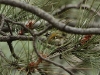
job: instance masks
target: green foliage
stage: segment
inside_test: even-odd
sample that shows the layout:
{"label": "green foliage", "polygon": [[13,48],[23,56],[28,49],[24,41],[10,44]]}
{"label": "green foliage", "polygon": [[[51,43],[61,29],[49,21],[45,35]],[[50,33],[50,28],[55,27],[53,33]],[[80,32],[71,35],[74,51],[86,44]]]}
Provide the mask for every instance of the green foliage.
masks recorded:
{"label": "green foliage", "polygon": [[[99,61],[100,55],[100,49],[98,48],[97,48],[99,44],[100,38],[99,40],[100,36],[98,35],[94,35],[83,45],[79,46],[80,42],[80,40],[85,36],[83,35],[79,35],[66,33],[58,30],[59,29],[52,28],[52,29],[45,33],[39,37],[37,37],[38,39],[36,43],[38,52],[41,53],[42,53],[48,56],[51,53],[55,51],[58,47],[62,47],[67,44],[66,49],[62,52],[61,53],[63,59],[60,60],[66,62],[71,64],[69,65],[75,64],[78,62],[74,62],[73,63],[73,59],[69,56],[73,56],[73,55],[79,59],[82,60],[85,65],[82,64],[82,66],[78,68],[83,68],[87,65],[85,64],[90,64],[89,67],[92,66],[92,68],[100,69],[98,68],[100,68],[99,64],[100,60]],[[12,65],[10,64],[14,62],[23,64],[23,67],[26,67],[26,65],[33,61],[37,61],[38,58],[35,52],[34,53],[32,42],[28,41],[22,41],[18,40],[13,42],[13,45],[15,52],[20,58],[19,60],[14,59],[9,51],[8,47],[5,43],[1,44],[0,43],[0,47],[4,50],[3,51],[8,60],[8,62],[5,62],[4,59],[1,58],[0,65],[0,71],[1,75],[27,75],[27,72],[26,72],[22,70],[17,70],[15,65]],[[56,18],[59,18],[60,21],[65,20],[67,25],[71,21],[76,20],[77,24],[76,27],[79,28],[85,28],[89,27],[87,25],[91,23],[97,22],[99,18],[98,17],[96,13],[97,12],[93,13],[91,11],[83,9],[80,6],[80,9],[71,9],[64,12],[58,15],[55,15]],[[0,14],[3,14],[8,18],[12,20],[17,22],[21,22],[26,23],[26,21],[33,20],[33,18],[36,22],[41,20],[41,18],[40,18],[35,15],[21,9],[13,7],[6,5],[0,5]],[[39,7],[51,14],[58,8],[63,5],[71,3],[76,4],[80,1],[78,0],[41,0],[20,0],[23,2],[29,3],[29,4],[38,6]],[[94,0],[89,0],[84,4],[90,5],[90,10],[93,6],[96,10],[97,11],[99,11],[100,7],[100,5],[99,0],[98,1]],[[18,36],[18,32],[21,28],[20,26],[14,25],[10,25],[12,26],[14,31],[13,34],[17,36]],[[45,25],[44,19],[36,29],[38,31],[40,31],[44,29],[45,28],[44,23]],[[48,36],[44,36],[49,33],[50,31],[50,34],[57,32],[57,36],[54,36],[54,38],[51,38],[49,43],[48,41],[48,37],[49,39],[50,35]],[[45,62],[42,64],[42,68],[46,67],[43,64],[45,64]],[[29,32],[24,35],[30,36]],[[45,41],[41,41],[40,38],[43,38],[44,40]],[[39,73],[34,73],[32,75],[38,74]],[[55,43],[60,43],[60,45],[59,45]],[[56,59],[54,58],[50,59],[52,60]],[[60,40],[61,41],[56,41],[56,40]],[[72,60],[68,60],[71,59],[72,59]],[[23,60],[22,62],[20,61]],[[5,47],[6,45],[6,49]],[[55,53],[54,55],[56,55]],[[3,62],[3,66],[2,64]],[[39,67],[41,67],[40,65]],[[57,69],[56,67],[55,69]]]}

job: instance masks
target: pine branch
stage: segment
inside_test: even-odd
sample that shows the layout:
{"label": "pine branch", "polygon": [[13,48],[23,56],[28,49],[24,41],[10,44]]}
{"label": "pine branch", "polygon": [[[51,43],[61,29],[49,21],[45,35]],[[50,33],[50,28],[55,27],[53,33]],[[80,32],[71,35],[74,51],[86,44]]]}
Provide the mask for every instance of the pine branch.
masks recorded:
{"label": "pine branch", "polygon": [[33,42],[33,46],[34,50],[38,56],[39,57],[43,60],[47,62],[49,62],[56,66],[57,66],[63,69],[71,75],[75,75],[73,73],[61,65],[52,61],[42,57],[38,52],[36,46],[36,37],[34,37]]}
{"label": "pine branch", "polygon": [[0,18],[1,18],[0,22],[1,26],[0,24],[0,29],[1,31],[4,25],[4,19],[5,21],[4,15],[2,15],[0,14],[1,15]]}
{"label": "pine branch", "polygon": [[15,53],[12,45],[12,41],[8,41],[7,43],[9,47],[10,51],[12,55],[15,59],[19,59],[19,58]]}
{"label": "pine branch", "polygon": [[28,4],[23,3],[11,0],[0,0],[0,3],[3,4],[9,5],[23,9],[36,15],[40,17],[41,18],[42,18],[47,21],[55,27],[62,31],[64,31],[68,33],[81,34],[83,35],[88,34],[100,34],[100,28],[89,28],[85,29],[73,27],[71,27],[65,24],[60,22],[57,20],[52,16],[46,12],[41,9],[37,7],[32,5],[32,6]]}

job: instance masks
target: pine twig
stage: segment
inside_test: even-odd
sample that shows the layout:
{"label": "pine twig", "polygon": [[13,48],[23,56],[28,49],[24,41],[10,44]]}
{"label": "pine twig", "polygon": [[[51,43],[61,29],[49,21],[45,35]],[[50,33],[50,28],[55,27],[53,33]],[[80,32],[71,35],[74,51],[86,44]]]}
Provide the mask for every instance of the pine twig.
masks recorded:
{"label": "pine twig", "polygon": [[10,51],[12,55],[15,59],[19,59],[19,58],[15,53],[12,45],[12,41],[7,41],[7,43],[9,47]]}
{"label": "pine twig", "polygon": [[43,60],[47,62],[49,62],[56,66],[57,66],[63,69],[71,75],[75,75],[73,73],[61,65],[52,61],[42,57],[38,52],[36,48],[36,37],[34,37],[33,42],[33,46],[34,50],[39,57]]}
{"label": "pine twig", "polygon": [[0,24],[0,29],[1,31],[4,25],[5,20],[4,15],[0,14],[0,18],[1,18],[0,22],[1,26]]}

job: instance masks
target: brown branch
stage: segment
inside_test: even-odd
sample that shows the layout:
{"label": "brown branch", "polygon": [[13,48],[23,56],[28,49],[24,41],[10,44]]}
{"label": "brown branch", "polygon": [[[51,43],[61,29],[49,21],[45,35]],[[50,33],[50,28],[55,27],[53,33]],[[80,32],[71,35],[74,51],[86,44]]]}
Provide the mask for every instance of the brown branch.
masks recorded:
{"label": "brown branch", "polygon": [[10,34],[13,35],[12,30],[8,22],[6,22],[8,26]]}
{"label": "brown branch", "polygon": [[59,64],[54,62],[42,57],[38,52],[36,48],[36,37],[34,37],[33,40],[33,46],[34,50],[39,57],[43,60],[47,62],[52,63],[54,65],[59,67],[63,69],[71,75],[75,75],[70,71],[66,69],[66,68]]}
{"label": "brown branch", "polygon": [[12,55],[15,59],[19,59],[19,57],[15,54],[14,49],[12,45],[12,41],[8,40],[10,41],[7,41],[7,43],[9,47],[10,51]]}
{"label": "brown branch", "polygon": [[13,21],[9,19],[6,18],[5,21],[9,22],[13,24],[19,25],[23,28],[28,31],[32,34],[34,33],[22,23]]}
{"label": "brown branch", "polygon": [[[9,47],[11,53],[14,58],[16,59],[20,58],[15,54],[12,44],[12,41],[10,40],[8,40],[7,43]],[[3,35],[3,36],[7,36],[4,32],[0,31]],[[9,35],[9,37],[10,37],[10,36]]]}
{"label": "brown branch", "polygon": [[[11,40],[11,41],[22,40],[22,41],[27,40],[32,41],[32,36],[19,35],[17,36],[10,35],[10,37],[8,36],[4,36],[0,38],[0,41],[5,42]],[[33,35],[33,34],[33,31],[32,31],[28,28],[22,23],[18,22],[15,22],[9,19],[5,18],[5,21],[13,24],[14,26],[14,24],[22,26],[24,29],[28,31]],[[48,25],[47,28],[46,28],[43,30],[35,34],[34,35],[38,35],[37,36],[41,35],[48,30],[52,28],[52,26],[50,25]],[[1,32],[2,32],[2,31],[1,30]],[[34,32],[34,33],[35,33],[36,32]]]}
{"label": "brown branch", "polygon": [[1,21],[0,30],[3,28],[4,24],[4,15],[1,15],[0,13]]}
{"label": "brown branch", "polygon": [[[23,40],[30,40],[31,42],[32,38],[31,36],[24,36],[20,35],[18,36],[14,36],[10,35],[10,36],[5,35],[7,34],[2,31],[0,31],[0,35],[1,34],[4,36],[0,38],[0,41],[4,42],[9,41],[21,40],[25,41]],[[32,34],[33,34],[30,29],[27,28],[23,23],[15,22],[9,19],[5,18],[5,21],[10,23],[19,25],[23,27],[23,28],[27,30]],[[11,29],[10,28],[10,30],[11,30]],[[12,33],[11,32],[11,34],[12,34]]]}
{"label": "brown branch", "polygon": [[26,40],[31,41],[32,41],[32,36],[28,36],[20,35],[14,36],[10,35],[10,37],[8,36],[0,36],[0,42],[6,42],[10,40],[13,41],[19,40],[24,41],[28,41]]}
{"label": "brown branch", "polygon": [[[36,15],[40,17],[41,18],[45,19],[47,21],[55,27],[59,29],[60,30],[64,31],[68,33],[80,34],[84,35],[85,34],[100,34],[100,28],[91,28],[85,29],[72,27],[68,26],[63,23],[60,22],[52,16],[41,9],[35,6],[27,4],[12,0],[0,0],[0,3],[3,4],[9,5],[23,9]],[[88,9],[87,7],[86,9]]]}
{"label": "brown branch", "polygon": [[0,14],[0,34],[4,36],[6,36],[6,33],[2,31],[1,31],[4,25],[4,15]]}
{"label": "brown branch", "polygon": [[[18,22],[15,22],[9,19],[5,19],[6,21],[14,24],[20,25],[25,29],[29,31],[29,32],[33,34],[33,32],[22,23]],[[37,36],[41,35],[47,31],[48,30],[52,28],[52,26],[50,25],[48,25],[47,28],[46,28],[43,30],[33,35],[37,35]],[[47,22],[46,24],[48,24]]]}
{"label": "brown branch", "polygon": [[9,32],[9,28],[6,26],[2,28],[1,31],[5,32]]}
{"label": "brown branch", "polygon": [[[16,59],[20,58],[15,54],[12,44],[12,41],[11,40],[7,40],[9,41],[6,41],[9,47],[11,53],[14,58]],[[5,34],[3,34],[3,36],[8,36]],[[1,30],[0,32],[2,32]],[[9,37],[10,37],[10,36],[9,35]]]}

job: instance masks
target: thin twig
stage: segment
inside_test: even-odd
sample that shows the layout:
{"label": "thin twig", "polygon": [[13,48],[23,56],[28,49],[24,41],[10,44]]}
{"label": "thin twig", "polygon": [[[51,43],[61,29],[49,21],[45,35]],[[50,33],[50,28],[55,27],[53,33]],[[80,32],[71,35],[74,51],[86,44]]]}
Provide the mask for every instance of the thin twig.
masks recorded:
{"label": "thin twig", "polygon": [[4,25],[4,15],[0,14],[1,20],[0,25],[1,23],[0,28],[0,34],[4,36],[6,36],[6,33],[2,31],[1,31]]}
{"label": "thin twig", "polygon": [[8,26],[10,34],[13,35],[11,28],[8,22],[6,22]]}
{"label": "thin twig", "polygon": [[34,50],[39,57],[45,61],[53,64],[54,65],[59,67],[63,69],[71,75],[75,75],[70,71],[66,69],[66,68],[59,64],[54,62],[42,57],[38,52],[36,48],[36,38],[34,36],[33,40],[33,44]]}
{"label": "thin twig", "polygon": [[[16,59],[20,58],[15,54],[12,44],[12,41],[10,40],[8,41],[7,42],[7,43],[9,47],[11,53],[14,58]],[[7,34],[3,33],[5,32],[0,31],[3,36],[7,36]]]}
{"label": "thin twig", "polygon": [[4,25],[4,15],[0,15],[1,19],[0,31],[1,29],[2,31],[2,29]]}
{"label": "thin twig", "polygon": [[12,45],[12,41],[7,41],[7,43],[9,47],[10,51],[12,55],[15,59],[19,59],[19,57],[15,54],[14,49]]}
{"label": "thin twig", "polygon": [[18,25],[19,25],[25,29],[26,30],[27,30],[32,34],[34,33],[22,23],[13,21],[9,19],[6,18],[5,20],[8,22]]}
{"label": "thin twig", "polygon": [[9,28],[6,26],[2,28],[1,31],[5,32],[9,32]]}
{"label": "thin twig", "polygon": [[[29,29],[22,23],[18,22],[15,22],[9,19],[5,19],[5,20],[14,24],[20,25],[25,29],[29,31],[29,32],[33,34],[33,32]],[[46,28],[43,30],[33,35],[37,35],[37,36],[41,35],[48,30],[52,28],[52,26],[50,25],[48,25],[47,28]]]}

